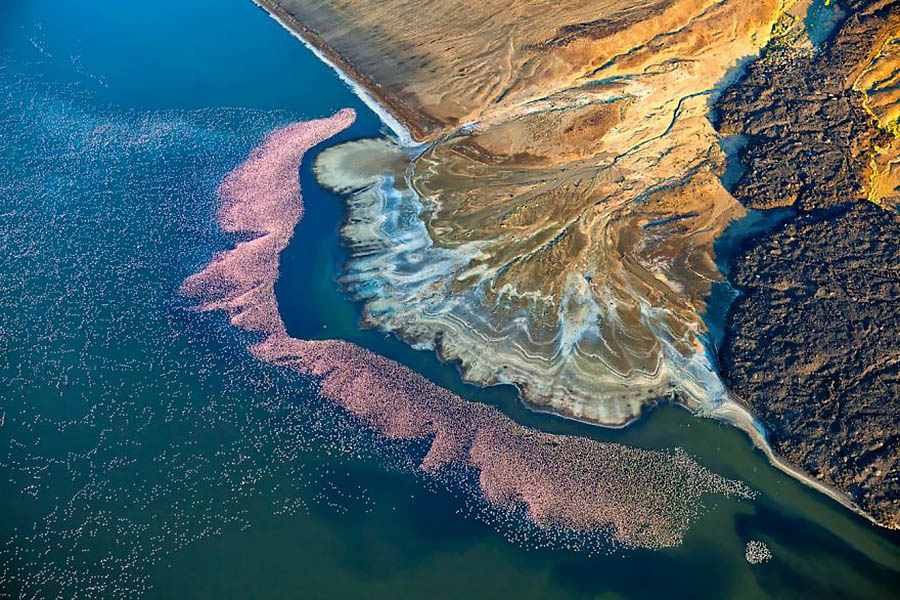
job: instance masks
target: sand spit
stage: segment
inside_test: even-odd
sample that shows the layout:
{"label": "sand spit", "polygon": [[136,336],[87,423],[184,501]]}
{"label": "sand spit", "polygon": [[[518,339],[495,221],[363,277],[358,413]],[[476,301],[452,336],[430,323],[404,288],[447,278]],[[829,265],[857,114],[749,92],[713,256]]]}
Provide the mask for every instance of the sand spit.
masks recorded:
{"label": "sand spit", "polygon": [[462,482],[462,473],[476,473],[483,501],[502,514],[514,514],[523,508],[532,523],[547,530],[607,534],[611,542],[627,547],[659,548],[678,544],[702,509],[702,497],[713,494],[749,498],[752,494],[743,484],[720,477],[702,467],[682,451],[650,451],[574,437],[545,434],[518,425],[493,408],[466,401],[399,364],[342,340],[307,341],[289,337],[280,317],[274,292],[280,252],[286,247],[303,212],[297,171],[304,151],[351,125],[354,113],[345,109],[331,118],[294,124],[271,133],[246,161],[227,176],[220,187],[221,207],[218,217],[223,231],[256,236],[216,255],[206,268],[185,280],[181,292],[200,300],[199,310],[224,310],[234,325],[262,336],[249,350],[262,360],[320,377],[322,396],[336,403],[390,440],[430,440],[430,448],[418,467],[450,485]]}

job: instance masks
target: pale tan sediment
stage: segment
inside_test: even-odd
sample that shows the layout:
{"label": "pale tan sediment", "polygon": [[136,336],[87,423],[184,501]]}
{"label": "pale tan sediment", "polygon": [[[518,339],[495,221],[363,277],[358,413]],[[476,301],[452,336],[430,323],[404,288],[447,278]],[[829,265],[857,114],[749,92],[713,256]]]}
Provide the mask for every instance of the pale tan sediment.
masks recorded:
{"label": "pale tan sediment", "polygon": [[[371,173],[363,186],[350,161],[336,155],[357,152],[352,146],[330,149],[318,168],[321,181],[337,189],[353,188],[344,235],[352,253],[344,283],[366,306],[366,321],[459,364],[466,379],[480,384],[513,383],[533,407],[608,426],[628,424],[662,397],[673,396],[694,410],[709,412],[728,399],[709,358],[703,316],[711,284],[721,278],[714,261],[712,241],[743,209],[719,183],[726,159],[708,118],[709,104],[744,59],[754,55],[766,41],[784,7],[779,1],[752,3],[694,0],[577,2],[486,2],[462,11],[453,1],[422,5],[404,0],[335,2],[279,0],[276,5],[316,35],[314,43],[339,55],[368,89],[376,89],[389,109],[401,102],[403,120],[417,120],[424,138],[434,142],[399,165]],[[383,226],[393,199],[384,198],[386,187],[400,187],[418,199],[404,198],[403,216],[414,213],[425,227],[393,234]],[[424,12],[412,27],[408,15]]]}

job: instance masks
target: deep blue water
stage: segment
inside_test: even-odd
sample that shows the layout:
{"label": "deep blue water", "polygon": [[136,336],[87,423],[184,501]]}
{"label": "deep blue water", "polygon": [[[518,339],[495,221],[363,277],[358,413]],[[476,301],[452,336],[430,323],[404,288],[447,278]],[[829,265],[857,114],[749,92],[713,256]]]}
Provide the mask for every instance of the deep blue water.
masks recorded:
{"label": "deep blue water", "polygon": [[[226,243],[213,222],[216,186],[273,127],[354,106],[357,123],[330,143],[380,134],[381,123],[330,70],[248,0],[172,0],[144,3],[33,0],[0,4],[0,420],[0,597],[320,598],[475,597],[561,598],[578,597],[892,597],[900,584],[897,536],[887,534],[771,468],[741,433],[666,406],[626,430],[610,431],[529,412],[508,388],[479,389],[461,382],[454,368],[377,332],[359,329],[359,307],[345,298],[336,282],[343,259],[337,233],[343,214],[340,199],[318,188],[311,173],[312,151],[300,171],[307,213],[283,259],[278,294],[286,324],[295,336],[347,338],[403,362],[473,401],[491,403],[528,426],[654,448],[684,447],[709,469],[744,480],[761,492],[756,503],[722,500],[712,503],[681,546],[672,550],[591,555],[512,544],[500,531],[470,514],[471,499],[443,490],[394,465],[398,449],[383,444],[345,415],[318,400],[314,382],[257,363],[245,354],[243,336],[226,325],[221,315],[197,314],[175,293],[180,282]],[[776,555],[772,562],[752,568],[743,559],[743,543],[763,539]]]}

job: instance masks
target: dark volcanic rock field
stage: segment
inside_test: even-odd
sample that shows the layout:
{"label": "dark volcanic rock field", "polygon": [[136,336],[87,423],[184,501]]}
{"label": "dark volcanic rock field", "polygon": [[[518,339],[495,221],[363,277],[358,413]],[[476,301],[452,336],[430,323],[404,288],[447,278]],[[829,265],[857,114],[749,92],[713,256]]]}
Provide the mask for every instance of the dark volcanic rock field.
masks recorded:
{"label": "dark volcanic rock field", "polygon": [[741,134],[751,139],[741,158],[747,168],[732,194],[747,207],[757,209],[794,205],[805,211],[864,198],[865,170],[873,147],[891,136],[878,128],[863,108],[861,94],[847,86],[849,75],[868,55],[892,11],[900,11],[900,2],[891,2],[872,12],[861,10],[849,18],[828,45],[818,51],[808,48],[798,48],[777,38],[767,46],[761,59],[750,64],[743,79],[725,91],[716,106],[718,131],[724,135]]}
{"label": "dark volcanic rock field", "polygon": [[732,193],[747,207],[762,209],[792,205],[798,214],[775,229],[749,242],[731,264],[731,281],[743,293],[729,311],[727,336],[719,358],[727,385],[766,425],[773,450],[790,463],[847,494],[879,524],[900,529],[900,478],[897,471],[900,443],[900,221],[897,211],[867,202],[866,169],[875,147],[890,138],[864,110],[861,96],[847,82],[900,9],[900,2],[850,2],[850,15],[824,47],[817,50],[799,48],[783,39],[773,41],[740,81],[726,91],[716,104],[717,126],[722,134],[742,134],[749,140],[741,155],[746,170]]}
{"label": "dark volcanic rock field", "polygon": [[900,527],[900,480],[897,469],[900,446],[900,285],[900,218],[865,201],[839,209],[835,216],[803,215],[760,239],[736,261],[731,279],[743,293],[731,310],[730,331],[721,359],[728,383],[767,425],[773,449],[794,465],[849,494],[865,510],[885,525]]}

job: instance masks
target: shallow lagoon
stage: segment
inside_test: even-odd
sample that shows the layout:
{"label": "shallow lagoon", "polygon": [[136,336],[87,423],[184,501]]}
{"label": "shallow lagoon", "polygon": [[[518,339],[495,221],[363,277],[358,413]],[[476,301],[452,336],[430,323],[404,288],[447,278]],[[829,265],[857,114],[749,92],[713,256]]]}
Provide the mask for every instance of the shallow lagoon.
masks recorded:
{"label": "shallow lagoon", "polygon": [[[0,433],[0,589],[13,596],[30,591],[115,597],[146,589],[149,597],[457,597],[463,595],[538,597],[796,596],[890,597],[900,585],[900,541],[770,467],[742,433],[667,405],[625,430],[604,430],[526,410],[508,388],[479,389],[461,382],[454,368],[387,336],[358,327],[360,311],[336,285],[344,256],[338,241],[342,202],[316,185],[311,169],[314,150],[300,168],[307,213],[283,258],[278,297],[290,333],[299,337],[348,339],[402,362],[469,399],[493,404],[526,426],[655,448],[682,446],[713,471],[744,480],[762,493],[757,502],[720,501],[712,505],[679,549],[594,556],[518,545],[467,513],[471,503],[391,466],[390,452],[344,416],[316,401],[314,384],[254,363],[220,315],[197,315],[174,293],[181,280],[226,243],[212,221],[216,185],[270,129],[295,119],[323,116],[347,105],[357,109],[358,123],[332,142],[377,135],[382,125],[332,72],[250,2],[77,3],[40,1],[0,6],[0,270],[0,413],[5,417]],[[754,568],[743,560],[743,543],[763,539],[776,557]]]}

